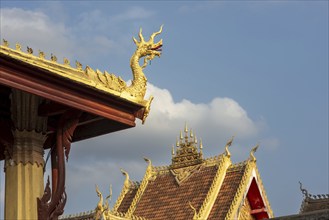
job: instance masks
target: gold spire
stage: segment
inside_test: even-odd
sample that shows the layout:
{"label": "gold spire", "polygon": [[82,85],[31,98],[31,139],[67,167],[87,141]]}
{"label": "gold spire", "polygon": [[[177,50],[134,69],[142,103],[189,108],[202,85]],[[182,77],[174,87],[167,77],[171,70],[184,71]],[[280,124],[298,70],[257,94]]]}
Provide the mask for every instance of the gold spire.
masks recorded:
{"label": "gold spire", "polygon": [[179,143],[177,139],[176,145],[177,147],[175,154],[174,151],[174,147],[172,150],[172,167],[175,168],[185,167],[202,163],[203,160],[202,155],[202,147],[200,148],[200,152],[198,152],[197,142],[196,135],[194,134],[192,128],[189,133],[189,130],[186,122],[184,130],[185,134],[185,139],[183,136],[182,131],[180,131],[180,141]]}
{"label": "gold spire", "polygon": [[173,144],[172,146],[172,156],[176,155],[175,154],[175,149]]}

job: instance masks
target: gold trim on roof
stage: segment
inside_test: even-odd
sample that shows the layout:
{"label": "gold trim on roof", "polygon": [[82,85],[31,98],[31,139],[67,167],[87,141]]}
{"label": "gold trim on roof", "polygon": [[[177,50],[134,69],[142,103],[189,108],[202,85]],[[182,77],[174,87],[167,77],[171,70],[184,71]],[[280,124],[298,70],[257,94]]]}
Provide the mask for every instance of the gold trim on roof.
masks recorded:
{"label": "gold trim on roof", "polygon": [[236,164],[233,165],[233,168],[235,168],[239,169],[240,166],[246,166],[245,169],[243,176],[235,195],[227,214],[224,220],[228,220],[235,219],[239,216],[236,216],[241,205],[246,196],[248,191],[248,187],[250,183],[250,178],[253,178],[253,172],[255,172],[256,181],[258,186],[267,212],[270,218],[274,217],[273,212],[268,201],[264,187],[261,180],[259,172],[257,168],[256,159],[254,155],[254,154],[259,146],[258,144],[254,147],[253,147],[250,153],[250,158],[246,161]]}
{"label": "gold trim on roof", "polygon": [[154,172],[151,160],[147,158],[144,157],[144,159],[148,164],[144,177],[134,197],[128,210],[125,215],[126,218],[131,218],[137,206],[138,201],[139,201],[143,194],[150,180],[154,180],[155,177],[156,179],[156,172]]}
{"label": "gold trim on roof", "polygon": [[[33,49],[27,46],[27,52],[22,52],[21,45],[16,43],[16,49],[9,48],[9,42],[3,39],[3,45],[0,46],[0,54],[4,55],[28,64],[50,72],[54,74],[73,81],[118,97],[145,107],[144,114],[142,120],[144,122],[150,110],[150,104],[153,98],[151,96],[149,100],[144,100],[146,89],[147,80],[142,70],[147,66],[148,62],[156,57],[161,55],[162,39],[158,42],[154,44],[154,38],[162,32],[162,25],[159,31],[152,34],[149,41],[145,41],[142,32],[141,28],[139,34],[140,41],[137,41],[134,37],[133,39],[137,47],[130,60],[130,66],[132,71],[133,77],[131,85],[127,86],[125,81],[121,78],[109,73],[106,71],[102,72],[97,69],[95,70],[88,66],[83,70],[81,62],[75,61],[75,67],[72,67],[68,59],[64,57],[63,64],[58,63],[55,55],[51,54],[50,60],[47,60],[44,52],[39,51],[38,56],[33,55]],[[138,61],[144,57],[144,62],[141,67]]]}
{"label": "gold trim on roof", "polygon": [[200,208],[198,213],[194,217],[193,219],[207,219],[210,213],[215,202],[222,185],[223,182],[226,175],[226,172],[228,168],[232,163],[229,156],[227,155],[221,155],[217,158],[220,159],[216,161],[218,166],[218,168],[212,183],[204,200]]}
{"label": "gold trim on roof", "polygon": [[101,192],[99,190],[97,185],[96,188],[97,195],[100,199],[93,213],[93,219],[100,220],[147,220],[143,217],[135,216],[136,215],[131,215],[128,217],[126,217],[124,213],[119,212],[116,210],[111,210],[109,204],[109,199],[111,199],[112,195],[112,190],[110,186],[110,195],[106,197],[105,202],[104,204],[103,201],[103,196]]}

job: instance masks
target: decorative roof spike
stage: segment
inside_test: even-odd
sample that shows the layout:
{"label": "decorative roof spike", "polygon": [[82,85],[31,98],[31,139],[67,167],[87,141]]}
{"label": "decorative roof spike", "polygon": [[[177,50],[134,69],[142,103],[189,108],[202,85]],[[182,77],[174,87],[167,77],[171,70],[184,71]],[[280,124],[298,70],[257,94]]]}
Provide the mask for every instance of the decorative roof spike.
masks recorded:
{"label": "decorative roof spike", "polygon": [[51,61],[56,62],[57,62],[57,57],[53,54],[51,52]]}
{"label": "decorative roof spike", "polygon": [[185,130],[184,128],[185,133],[188,133],[188,127],[186,121],[185,124]]}
{"label": "decorative roof spike", "polygon": [[70,66],[70,61],[66,58],[64,58],[64,65],[69,66]]}
{"label": "decorative roof spike", "polygon": [[81,70],[82,70],[82,64],[80,62],[76,61],[76,69]]}
{"label": "decorative roof spike", "polygon": [[33,49],[27,46],[27,53],[29,54],[33,54]]}
{"label": "decorative roof spike", "polygon": [[173,144],[172,146],[172,156],[176,155],[175,154],[175,149]]}
{"label": "decorative roof spike", "polygon": [[198,143],[196,134],[194,137],[194,143],[197,144]]}
{"label": "decorative roof spike", "polygon": [[44,59],[45,59],[45,55],[44,52],[39,50],[39,58]]}
{"label": "decorative roof spike", "polygon": [[16,43],[16,50],[21,51],[21,45],[18,43]]}
{"label": "decorative roof spike", "polygon": [[176,141],[176,147],[179,147],[179,141],[177,136]]}
{"label": "decorative roof spike", "polygon": [[182,130],[181,132],[180,130],[180,140],[183,140]]}
{"label": "decorative roof spike", "polygon": [[9,47],[9,44],[7,40],[3,39],[3,46],[8,47]]}
{"label": "decorative roof spike", "polygon": [[152,161],[146,157],[144,157],[144,159],[148,164],[148,166],[151,166],[152,165]]}
{"label": "decorative roof spike", "polygon": [[254,146],[250,152],[250,160],[255,161],[256,161],[256,156],[255,158],[254,154],[257,150],[259,146],[259,144],[256,144],[258,145]]}
{"label": "decorative roof spike", "polygon": [[201,151],[203,148],[202,139],[200,137],[200,146],[199,147]]}
{"label": "decorative roof spike", "polygon": [[111,203],[112,195],[112,184],[111,185],[110,183],[109,194],[106,198],[107,201],[108,199]]}
{"label": "decorative roof spike", "polygon": [[121,172],[126,178],[124,182],[124,186],[125,188],[129,188],[130,186],[129,174],[124,170],[121,168],[120,169]]}
{"label": "decorative roof spike", "polygon": [[232,144],[233,142],[234,136],[232,136],[232,137],[226,144],[225,148],[225,152],[226,156],[230,157],[231,154],[230,153],[228,149]]}
{"label": "decorative roof spike", "polygon": [[309,197],[310,195],[307,190],[302,187],[302,184],[299,180],[300,188],[300,189],[302,193],[305,197]]}
{"label": "decorative roof spike", "polygon": [[190,137],[193,138],[194,136],[192,128],[190,131]]}

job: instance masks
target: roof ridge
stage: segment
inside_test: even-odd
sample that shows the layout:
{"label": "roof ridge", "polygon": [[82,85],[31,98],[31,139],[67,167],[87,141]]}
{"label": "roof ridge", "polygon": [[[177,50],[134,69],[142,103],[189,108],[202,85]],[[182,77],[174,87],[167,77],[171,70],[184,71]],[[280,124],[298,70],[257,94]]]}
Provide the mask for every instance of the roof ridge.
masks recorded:
{"label": "roof ridge", "polygon": [[225,177],[226,176],[226,172],[228,168],[231,164],[230,156],[228,155],[221,155],[213,157],[213,160],[209,160],[208,162],[212,164],[217,161],[218,168],[211,185],[205,198],[201,206],[197,215],[194,215],[193,219],[207,219],[212,209],[214,202],[215,202],[222,185]]}
{"label": "roof ridge", "polygon": [[[225,217],[225,220],[235,219],[234,218],[234,212],[235,214],[239,206],[239,202],[243,197],[244,193],[243,188],[246,188],[248,183],[248,180],[252,171],[252,169],[255,165],[256,164],[255,161],[249,160],[243,162],[247,162],[246,164],[244,173],[242,177],[239,185],[236,192],[232,202],[228,211]],[[239,162],[238,164],[240,164]],[[234,167],[235,169],[235,166]]]}

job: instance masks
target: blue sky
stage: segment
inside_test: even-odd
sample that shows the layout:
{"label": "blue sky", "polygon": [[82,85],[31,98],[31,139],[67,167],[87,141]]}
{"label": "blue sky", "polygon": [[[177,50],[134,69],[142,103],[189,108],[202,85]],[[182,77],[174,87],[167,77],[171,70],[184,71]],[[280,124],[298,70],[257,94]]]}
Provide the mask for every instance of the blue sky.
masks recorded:
{"label": "blue sky", "polygon": [[114,73],[128,81],[132,78],[128,60],[136,48],[131,37],[137,37],[140,26],[146,38],[164,24],[163,32],[158,39],[163,38],[163,53],[160,59],[155,59],[145,70],[149,83],[149,91],[155,98],[150,115],[144,126],[138,122],[136,128],[73,144],[68,167],[67,190],[69,197],[65,213],[74,213],[93,209],[98,202],[94,187],[97,183],[103,191],[107,191],[109,183],[113,185],[114,197],[118,195],[124,180],[118,168],[123,167],[136,180],[141,179],[146,167],[143,156],[150,157],[155,165],[170,164],[170,150],[185,122],[203,139],[206,157],[222,153],[226,142],[233,134],[236,138],[232,149],[232,161],[237,162],[247,159],[251,147],[260,142],[260,147],[256,155],[261,176],[275,216],[298,213],[302,199],[298,180],[313,194],[328,193],[328,24],[328,1],[155,1],[7,1],[1,0],[1,36],[13,44],[20,42],[23,48],[27,46],[73,60],[78,60],[84,65]]}

